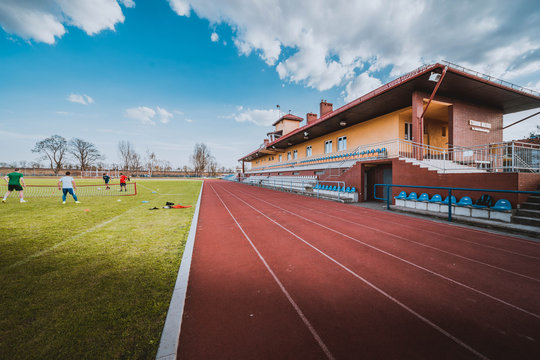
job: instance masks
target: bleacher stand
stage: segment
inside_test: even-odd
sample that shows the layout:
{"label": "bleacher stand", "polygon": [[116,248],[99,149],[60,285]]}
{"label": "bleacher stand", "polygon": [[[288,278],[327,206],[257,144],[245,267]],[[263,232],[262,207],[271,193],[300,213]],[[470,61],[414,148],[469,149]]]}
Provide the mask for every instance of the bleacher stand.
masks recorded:
{"label": "bleacher stand", "polygon": [[334,200],[358,202],[358,195],[354,187],[337,186],[322,184],[319,182],[316,176],[251,176],[244,179],[243,183],[271,188],[279,190],[300,193]]}

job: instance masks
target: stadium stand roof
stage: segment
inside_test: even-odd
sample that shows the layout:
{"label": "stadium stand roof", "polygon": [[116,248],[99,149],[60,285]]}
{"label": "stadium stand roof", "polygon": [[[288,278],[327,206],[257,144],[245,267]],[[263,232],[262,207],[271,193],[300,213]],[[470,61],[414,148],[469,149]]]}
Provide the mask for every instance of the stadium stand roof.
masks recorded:
{"label": "stadium stand roof", "polygon": [[[432,72],[442,73],[446,66],[446,75],[437,92],[437,96],[466,101],[499,109],[505,114],[513,113],[540,107],[540,93],[462,67],[448,62],[443,62],[429,65],[425,65],[386,84],[331,112],[311,123],[298,128],[285,135],[239,159],[241,161],[249,161],[269,154],[270,149],[283,149],[305,141],[305,131],[311,139],[360,123],[391,112],[411,106],[413,92],[420,91],[428,94],[433,91],[434,82],[428,80]],[[345,127],[339,124],[345,122]]]}

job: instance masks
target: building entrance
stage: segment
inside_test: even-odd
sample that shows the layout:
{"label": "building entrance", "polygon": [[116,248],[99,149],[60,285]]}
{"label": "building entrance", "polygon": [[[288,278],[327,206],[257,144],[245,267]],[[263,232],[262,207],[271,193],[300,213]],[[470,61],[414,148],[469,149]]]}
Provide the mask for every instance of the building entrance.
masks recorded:
{"label": "building entrance", "polygon": [[[392,164],[378,164],[376,165],[366,164],[365,177],[365,201],[372,201],[376,200],[374,194],[374,184],[392,184]],[[383,187],[377,187],[377,197],[384,198]]]}

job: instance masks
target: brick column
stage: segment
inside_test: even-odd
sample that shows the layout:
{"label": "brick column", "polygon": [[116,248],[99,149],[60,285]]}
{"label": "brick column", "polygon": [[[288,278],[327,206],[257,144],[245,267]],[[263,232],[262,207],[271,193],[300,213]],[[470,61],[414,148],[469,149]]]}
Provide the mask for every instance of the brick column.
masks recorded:
{"label": "brick column", "polygon": [[[412,95],[412,133],[413,137],[412,141],[416,143],[423,144],[424,136],[423,138],[424,130],[424,122],[421,117],[423,110],[423,97],[421,93],[415,91]],[[419,160],[423,160],[423,156],[422,152],[418,151],[415,153],[415,157]]]}

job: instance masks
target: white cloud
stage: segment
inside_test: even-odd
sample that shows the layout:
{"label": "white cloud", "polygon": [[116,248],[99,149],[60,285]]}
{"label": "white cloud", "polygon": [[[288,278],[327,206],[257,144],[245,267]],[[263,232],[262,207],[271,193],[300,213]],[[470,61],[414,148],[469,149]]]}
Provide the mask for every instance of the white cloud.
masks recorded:
{"label": "white cloud", "polygon": [[381,86],[382,86],[382,82],[378,79],[369,75],[367,72],[364,72],[351,81],[346,85],[346,90],[345,101],[350,102],[371,91]]}
{"label": "white cloud", "polygon": [[250,122],[260,126],[269,126],[278,119],[279,113],[277,109],[263,110],[256,109],[250,110],[252,109],[248,109],[240,113],[232,115],[232,119],[233,118],[238,122]]}
{"label": "white cloud", "polygon": [[155,121],[152,120],[156,114],[156,112],[152,109],[144,106],[140,106],[136,108],[130,108],[126,109],[125,113],[128,118],[131,118],[139,121],[143,124],[155,125]]}
{"label": "white cloud", "polygon": [[128,8],[132,8],[135,7],[135,2],[132,0],[120,0],[120,3],[123,3],[121,4]]}
{"label": "white cloud", "polygon": [[135,108],[129,108],[125,110],[125,116],[132,119],[137,120],[142,124],[147,125],[156,125],[156,120],[164,124],[168,124],[174,115],[165,109],[158,106],[156,106],[155,110],[149,107],[144,106],[140,106]]}
{"label": "white cloud", "polygon": [[85,105],[87,105],[91,104],[95,102],[94,99],[89,96],[85,94],[81,95],[77,94],[70,94],[67,98],[68,101]]}
{"label": "white cloud", "polygon": [[190,16],[190,6],[188,1],[180,0],[168,0],[171,7],[179,16]]}
{"label": "white cloud", "polygon": [[215,32],[214,31],[211,35],[211,41],[213,42],[217,42],[219,39],[219,35]]}
{"label": "white cloud", "polygon": [[7,2],[0,2],[0,25],[6,32],[18,35],[25,39],[33,39],[38,42],[43,42],[49,44],[53,44],[56,38],[63,36],[66,31],[63,25],[58,20],[56,16],[48,12],[46,8],[34,7],[27,3],[7,0]]}
{"label": "white cloud", "polygon": [[234,35],[233,41],[241,55],[256,53],[270,66],[274,66],[282,80],[301,84],[321,90],[344,86],[346,99],[354,98],[363,86],[376,83],[375,79],[384,82],[424,64],[444,59],[512,81],[535,82],[540,78],[540,38],[537,33],[540,26],[540,2],[520,0],[511,1],[472,2],[468,0],[442,1],[416,0],[398,0],[390,2],[382,0],[340,0],[329,3],[324,0],[312,0],[307,7],[304,0],[259,0],[255,2],[191,0],[168,0],[177,15],[186,16],[192,11],[202,18],[208,19],[212,26],[224,23],[232,28]]}
{"label": "white cloud", "polygon": [[[6,32],[17,35],[25,39],[50,44],[54,44],[57,38],[62,37],[66,32],[64,25],[73,25],[83,30],[89,35],[93,35],[107,29],[114,30],[115,24],[124,22],[124,16],[121,8],[116,0],[1,0],[0,5],[0,25]],[[135,7],[134,0],[118,0],[126,7]]]}
{"label": "white cloud", "polygon": [[173,114],[164,109],[158,106],[157,105],[156,110],[157,118],[158,116],[160,122],[164,124],[169,123],[170,119],[174,118],[173,117]]}

